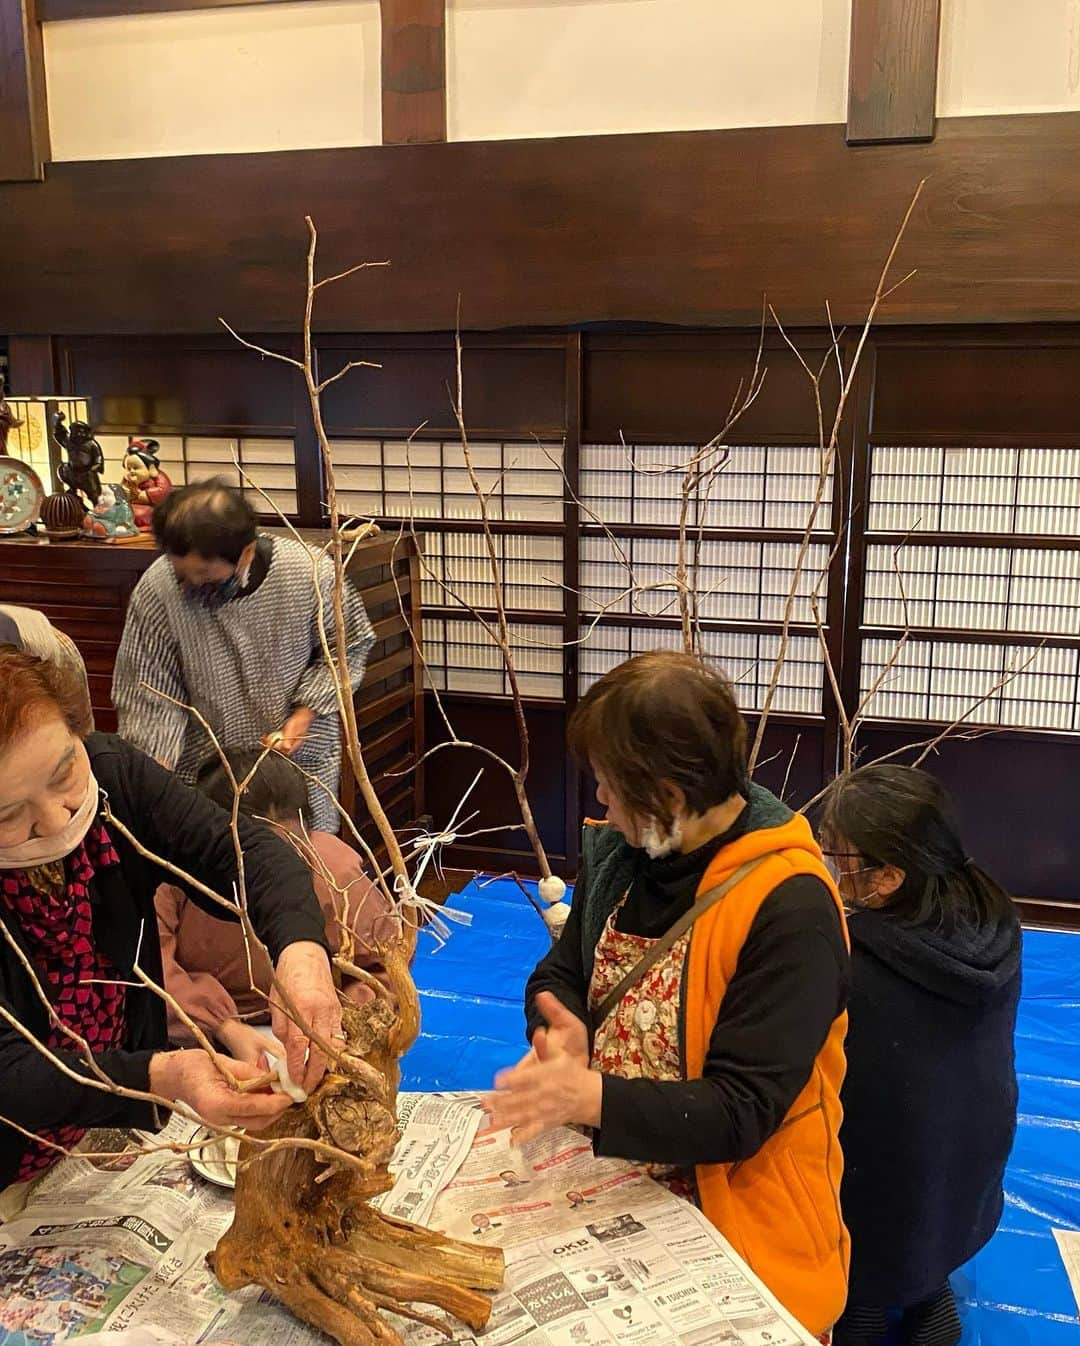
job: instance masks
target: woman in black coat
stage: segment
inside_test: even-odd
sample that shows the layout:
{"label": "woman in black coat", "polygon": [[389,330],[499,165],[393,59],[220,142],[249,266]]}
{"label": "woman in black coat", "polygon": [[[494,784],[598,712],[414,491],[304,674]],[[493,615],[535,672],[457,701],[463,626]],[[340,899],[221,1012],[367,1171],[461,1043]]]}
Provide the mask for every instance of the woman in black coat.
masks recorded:
{"label": "woman in black coat", "polygon": [[852,966],[841,1144],[846,1162],[841,1199],[852,1242],[849,1306],[834,1333],[835,1346],[873,1346],[888,1339],[916,1346],[954,1346],[962,1333],[948,1277],[990,1239],[1001,1216],[1003,1175],[1015,1131],[1017,1095],[1013,1039],[1021,976],[1021,933],[1009,896],[966,857],[946,794],[932,776],[912,767],[869,764],[836,780],[826,798],[821,828],[824,848],[849,907]]}
{"label": "woman in black coat", "polygon": [[[110,735],[86,736],[86,686],[80,670],[24,652],[17,631],[3,630],[0,648],[0,1187],[30,1181],[93,1126],[153,1127],[161,1121],[152,1102],[111,1093],[90,1068],[76,1037],[89,1046],[98,1070],[120,1088],[186,1103],[210,1122],[260,1129],[282,1113],[290,1097],[267,1091],[241,1094],[226,1083],[205,1052],[168,1049],[165,1005],[159,995],[135,983],[135,965],[160,986],[162,973],[153,896],[164,875],[123,834],[127,830],[146,848],[221,895],[231,895],[238,870],[228,815],[128,744]],[[279,984],[296,1009],[295,1022],[275,1013],[275,1029],[287,1048],[291,1078],[310,1090],[323,1072],[324,1061],[299,1024],[324,1042],[339,1033],[341,1017],[325,944],[325,926],[306,865],[270,831],[240,817],[249,915],[276,965]],[[246,1080],[260,1073],[253,1065],[226,1060],[234,1079]],[[214,900],[192,887],[190,898],[220,916]]]}

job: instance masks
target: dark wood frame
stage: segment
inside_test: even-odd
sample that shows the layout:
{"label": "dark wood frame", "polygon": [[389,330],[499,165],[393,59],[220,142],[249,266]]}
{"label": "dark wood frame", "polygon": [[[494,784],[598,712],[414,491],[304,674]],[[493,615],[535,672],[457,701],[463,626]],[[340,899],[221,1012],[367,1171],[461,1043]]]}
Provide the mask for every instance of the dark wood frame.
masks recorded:
{"label": "dark wood frame", "polygon": [[[322,293],[319,320],[324,331],[443,331],[452,326],[459,293],[467,330],[570,326],[601,322],[665,322],[707,327],[753,327],[766,289],[786,324],[821,326],[826,295],[837,324],[861,320],[890,239],[920,178],[930,176],[896,265],[918,273],[890,298],[881,319],[893,323],[1073,321],[1080,308],[1080,255],[1073,242],[1079,199],[1080,113],[943,119],[933,142],[850,150],[838,125],[465,143],[55,164],[38,187],[0,186],[6,245],[0,256],[0,282],[8,334],[124,332],[211,332],[220,313],[245,332],[295,331],[305,242],[303,211],[316,218],[326,270],[368,258],[393,262]],[[168,228],[131,230],[132,218],[168,220]],[[549,228],[537,222],[538,192]]]}
{"label": "dark wood frame", "polygon": [[0,0],[0,153],[0,183],[33,181],[42,179],[45,162],[51,157],[42,33],[34,0]]}
{"label": "dark wood frame", "polygon": [[209,9],[261,5],[284,2],[284,0],[37,0],[38,18],[41,22],[169,12],[185,12]]}
{"label": "dark wood frame", "polygon": [[380,0],[382,21],[381,101],[382,105],[382,144],[389,145],[444,142],[447,133],[446,40],[446,0]]}
{"label": "dark wood frame", "polygon": [[847,140],[849,145],[931,140],[935,134],[940,12],[940,0],[852,0],[849,69]]}

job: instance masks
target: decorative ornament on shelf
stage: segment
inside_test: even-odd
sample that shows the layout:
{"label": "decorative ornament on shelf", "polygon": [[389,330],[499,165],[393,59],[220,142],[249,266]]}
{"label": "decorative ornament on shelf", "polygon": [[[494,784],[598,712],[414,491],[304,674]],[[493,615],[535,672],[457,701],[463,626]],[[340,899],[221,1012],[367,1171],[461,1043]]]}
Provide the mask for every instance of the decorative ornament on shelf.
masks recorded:
{"label": "decorative ornament on shelf", "polygon": [[86,536],[107,541],[120,541],[137,540],[141,536],[124,487],[118,484],[102,483],[98,499],[89,513],[85,514],[82,523],[82,531]]}
{"label": "decorative ornament on shelf", "polygon": [[140,532],[149,533],[152,528],[152,517],[154,509],[173,489],[173,484],[165,472],[161,469],[158,456],[159,444],[156,439],[129,438],[129,445],[123,461],[124,483],[129,496],[136,524]]}
{"label": "decorative ornament on shelf", "polygon": [[85,497],[87,505],[92,508],[97,505],[102,489],[101,474],[104,469],[104,455],[90,425],[81,421],[74,421],[68,426],[63,411],[56,411],[53,423],[53,434],[56,442],[67,455],[67,461],[59,464],[57,475],[68,490],[79,492]]}
{"label": "decorative ornament on shelf", "polygon": [[45,494],[39,477],[32,467],[6,453],[9,431],[22,425],[8,402],[0,394],[0,535],[13,535],[27,530],[38,519]]}
{"label": "decorative ornament on shelf", "polygon": [[86,514],[86,504],[74,489],[51,494],[45,499],[40,512],[47,536],[52,540],[65,540],[79,537]]}
{"label": "decorative ornament on shelf", "polygon": [[88,422],[74,420],[68,425],[65,413],[57,409],[52,420],[52,432],[55,443],[68,457],[58,465],[57,476],[66,488],[49,496],[41,507],[41,516],[47,536],[52,540],[77,539],[90,522],[90,512],[97,506],[102,494],[101,473],[104,467],[104,454]]}

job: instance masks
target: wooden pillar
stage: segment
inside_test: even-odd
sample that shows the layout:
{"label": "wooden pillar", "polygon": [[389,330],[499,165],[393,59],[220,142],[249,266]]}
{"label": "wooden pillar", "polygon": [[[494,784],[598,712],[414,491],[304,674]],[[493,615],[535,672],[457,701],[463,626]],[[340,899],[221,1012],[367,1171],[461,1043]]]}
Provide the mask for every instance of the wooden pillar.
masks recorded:
{"label": "wooden pillar", "polygon": [[445,0],[380,0],[382,24],[382,141],[386,145],[441,142],[446,140],[446,109]]}
{"label": "wooden pillar", "polygon": [[847,137],[848,144],[933,140],[936,126],[936,91],[941,0],[852,0]]}
{"label": "wooden pillar", "polygon": [[50,152],[42,35],[35,8],[35,0],[0,0],[0,181],[40,181]]}
{"label": "wooden pillar", "polygon": [[60,393],[56,350],[53,338],[49,336],[12,336],[8,342],[10,384],[13,394],[24,396],[46,396]]}

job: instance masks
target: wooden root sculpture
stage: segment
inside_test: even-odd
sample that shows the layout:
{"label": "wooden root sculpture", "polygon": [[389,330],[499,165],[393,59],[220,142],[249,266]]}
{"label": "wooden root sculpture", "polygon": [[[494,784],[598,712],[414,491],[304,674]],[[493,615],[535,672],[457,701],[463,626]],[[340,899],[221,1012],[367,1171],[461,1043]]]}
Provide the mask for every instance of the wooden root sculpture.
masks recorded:
{"label": "wooden root sculpture", "polygon": [[261,1138],[295,1137],[320,1139],[359,1159],[359,1165],[327,1161],[310,1149],[286,1146],[264,1150],[249,1145],[241,1148],[234,1223],[209,1258],[216,1276],[227,1291],[258,1283],[297,1316],[346,1346],[401,1345],[401,1337],[378,1313],[386,1310],[451,1334],[445,1321],[415,1309],[416,1304],[435,1306],[479,1331],[489,1319],[491,1299],[478,1291],[499,1289],[503,1281],[502,1251],[451,1240],[429,1230],[383,1216],[367,1203],[394,1184],[387,1167],[398,1137],[396,1106],[400,1059],[419,1031],[419,1004],[402,947],[381,948],[394,996],[380,986],[376,999],[364,1006],[343,1005],[343,1027],[347,1040],[341,1057],[305,1103],[291,1107]]}

